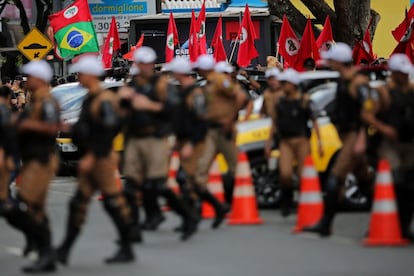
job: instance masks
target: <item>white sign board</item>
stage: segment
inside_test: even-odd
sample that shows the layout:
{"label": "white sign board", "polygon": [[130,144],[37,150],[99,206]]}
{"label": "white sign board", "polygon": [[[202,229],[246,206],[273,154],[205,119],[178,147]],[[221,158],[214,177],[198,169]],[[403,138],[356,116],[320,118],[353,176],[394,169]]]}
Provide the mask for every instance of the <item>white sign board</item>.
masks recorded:
{"label": "white sign board", "polygon": [[140,16],[147,15],[156,14],[156,0],[89,0],[88,2],[93,19],[95,27],[96,33],[107,33],[110,25],[112,16],[115,16],[117,22],[118,32],[127,32],[131,19],[135,19]]}

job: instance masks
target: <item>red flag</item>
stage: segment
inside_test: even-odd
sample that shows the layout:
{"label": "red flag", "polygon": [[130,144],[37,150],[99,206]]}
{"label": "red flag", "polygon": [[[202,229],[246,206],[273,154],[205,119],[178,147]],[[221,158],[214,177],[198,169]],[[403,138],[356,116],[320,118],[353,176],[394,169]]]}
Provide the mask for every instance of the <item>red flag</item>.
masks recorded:
{"label": "red flag", "polygon": [[300,44],[294,32],[287,19],[286,14],[283,19],[280,35],[278,42],[279,46],[279,51],[280,55],[284,58],[284,64],[285,68],[293,66],[295,63],[300,46]]}
{"label": "red flag", "polygon": [[199,51],[198,34],[196,29],[197,25],[196,27],[197,22],[195,17],[194,10],[192,12],[192,16],[190,28],[189,41],[188,47],[190,59],[191,62],[193,62],[197,61],[199,55]]}
{"label": "red flag", "polygon": [[120,45],[120,41],[116,23],[115,17],[112,17],[112,19],[109,31],[108,30],[108,35],[105,41],[102,52],[102,61],[104,65],[104,68],[107,69],[112,67],[112,60],[114,51],[121,49]]}
{"label": "red flag", "polygon": [[135,50],[143,46],[144,40],[144,33],[141,33],[141,34],[140,38],[135,46],[131,46],[130,51],[122,56],[124,57],[122,58],[129,60],[129,61],[133,61],[133,55]]}
{"label": "red flag", "polygon": [[295,64],[295,69],[298,71],[302,71],[304,70],[303,65],[306,59],[311,58],[315,60],[315,61],[319,60],[319,50],[316,44],[311,21],[312,20],[308,19],[302,38],[300,46]]}
{"label": "red flag", "polygon": [[174,57],[174,48],[179,42],[178,33],[174,18],[172,12],[170,12],[170,16],[169,21],[167,33],[166,46],[165,54],[166,58],[165,60],[166,62],[170,62]]}
{"label": "red flag", "polygon": [[214,50],[213,56],[217,62],[222,61],[226,61],[227,59],[226,52],[223,44],[222,29],[222,17],[221,14],[218,20],[216,28],[211,45]]}
{"label": "red flag", "polygon": [[353,52],[353,60],[355,64],[359,65],[363,61],[364,61],[368,62],[368,64],[372,63],[375,59],[375,55],[374,55],[369,29],[370,26],[368,26],[364,35],[363,41],[361,42],[357,42],[354,47]]}
{"label": "red flag", "polygon": [[392,32],[392,34],[396,41],[400,42],[410,25],[411,20],[414,18],[414,6],[413,4],[408,12],[407,13],[407,9],[405,12],[406,14],[404,19]]}
{"label": "red flag", "polygon": [[237,60],[238,65],[242,67],[246,67],[250,64],[252,59],[258,57],[258,53],[255,47],[254,42],[256,38],[253,22],[252,22],[248,5],[247,3],[245,9],[241,27],[239,31],[239,35],[240,43]]}
{"label": "red flag", "polygon": [[199,49],[199,55],[203,55],[207,53],[207,46],[205,26],[206,22],[206,11],[205,0],[204,0],[198,17],[197,22],[196,32],[198,33]]}
{"label": "red flag", "polygon": [[414,19],[411,19],[411,22],[408,28],[405,33],[396,47],[393,51],[391,55],[398,53],[403,53],[407,55],[413,63],[414,59],[414,51],[413,47],[414,39],[413,31],[414,27]]}
{"label": "red flag", "polygon": [[326,18],[323,29],[318,38],[316,41],[316,44],[320,52],[329,50],[330,48],[334,43],[333,35],[332,30],[329,14]]}

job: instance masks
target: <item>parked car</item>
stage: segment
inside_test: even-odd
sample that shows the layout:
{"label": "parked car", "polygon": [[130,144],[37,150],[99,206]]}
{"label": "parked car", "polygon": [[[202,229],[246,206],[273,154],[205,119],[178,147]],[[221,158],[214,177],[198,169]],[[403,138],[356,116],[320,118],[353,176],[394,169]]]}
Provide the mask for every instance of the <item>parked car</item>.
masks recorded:
{"label": "parked car", "polygon": [[[270,160],[267,160],[264,154],[265,143],[269,136],[272,122],[269,118],[260,118],[259,114],[263,103],[263,98],[260,94],[254,101],[254,106],[255,120],[239,122],[237,126],[238,135],[236,141],[240,150],[244,151],[248,154],[259,207],[266,208],[272,208],[278,206],[280,199],[280,193],[278,175],[278,164],[279,152],[277,149],[273,151]],[[316,170],[318,171],[322,184],[329,170],[329,169],[342,145],[335,127],[331,122],[329,115],[332,113],[337,84],[335,80],[339,77],[338,72],[328,71],[314,71],[301,74],[302,84],[302,90],[309,94],[314,105],[321,136],[324,151],[324,155],[320,156],[318,152],[317,139],[315,132],[313,130],[310,138],[311,146],[311,154],[313,158]],[[368,200],[362,195],[357,186],[357,179],[350,173],[345,183],[344,204],[345,209],[356,210],[363,210],[369,208]],[[297,177],[294,180],[297,186],[299,181]],[[373,85],[377,86],[379,81],[375,81]],[[244,116],[243,110],[240,115]]]}

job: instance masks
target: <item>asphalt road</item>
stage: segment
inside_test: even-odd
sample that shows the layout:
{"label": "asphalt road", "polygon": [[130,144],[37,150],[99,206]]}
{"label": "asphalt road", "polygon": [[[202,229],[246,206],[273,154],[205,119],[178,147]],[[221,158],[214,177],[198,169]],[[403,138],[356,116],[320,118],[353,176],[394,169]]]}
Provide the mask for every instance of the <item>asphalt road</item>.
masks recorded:
{"label": "asphalt road", "polygon": [[[334,235],[328,239],[320,239],[310,234],[293,235],[290,231],[295,224],[295,216],[283,220],[277,211],[262,211],[261,215],[266,224],[259,226],[224,226],[217,230],[211,230],[209,221],[202,222],[199,233],[187,242],[180,242],[178,235],[171,230],[180,222],[174,214],[167,213],[167,220],[157,232],[145,234],[145,244],[135,246],[137,261],[127,265],[103,265],[103,259],[114,252],[115,231],[98,201],[94,200],[89,209],[88,220],[81,237],[75,246],[69,267],[60,267],[56,275],[120,275],[164,276],[240,276],[261,275],[286,276],[361,275],[365,276],[414,275],[413,261],[414,246],[395,248],[366,248],[360,244],[369,223],[369,214],[340,214],[335,222]],[[21,275],[19,267],[30,261],[20,257],[23,240],[21,234],[10,228],[4,221],[0,219],[0,276]],[[54,243],[57,244],[62,238],[65,225],[68,200],[74,188],[74,179],[58,178],[53,183],[50,190],[48,208],[54,232]]]}

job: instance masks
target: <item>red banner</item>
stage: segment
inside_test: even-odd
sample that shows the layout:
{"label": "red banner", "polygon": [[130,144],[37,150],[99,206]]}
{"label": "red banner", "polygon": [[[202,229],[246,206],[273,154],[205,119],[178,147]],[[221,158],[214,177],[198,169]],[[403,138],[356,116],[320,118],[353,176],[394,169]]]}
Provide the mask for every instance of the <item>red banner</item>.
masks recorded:
{"label": "red banner", "polygon": [[[227,40],[236,40],[239,32],[240,30],[240,25],[238,21],[228,21],[230,22],[225,22],[225,33],[226,31],[225,38]],[[260,22],[258,21],[253,21],[253,24],[256,36],[256,39],[260,39]]]}

